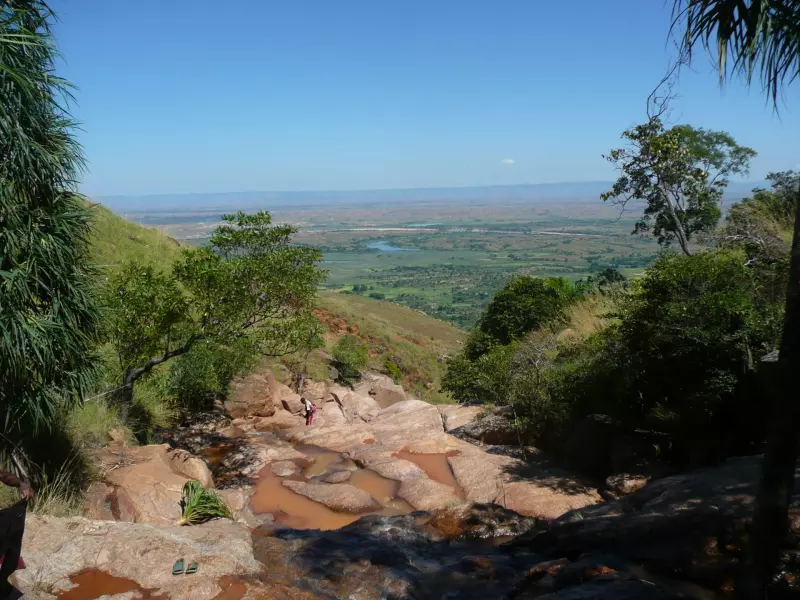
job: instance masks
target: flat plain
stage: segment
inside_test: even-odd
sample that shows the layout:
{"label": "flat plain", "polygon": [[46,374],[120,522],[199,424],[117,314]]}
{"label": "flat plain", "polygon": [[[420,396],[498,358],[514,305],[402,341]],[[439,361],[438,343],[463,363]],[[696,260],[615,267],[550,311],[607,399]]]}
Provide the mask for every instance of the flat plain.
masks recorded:
{"label": "flat plain", "polygon": [[[636,277],[655,257],[659,249],[652,240],[631,235],[636,213],[623,214],[594,197],[527,201],[446,200],[403,202],[322,203],[300,206],[266,206],[276,223],[291,223],[299,229],[295,242],[324,250],[328,289],[393,301],[468,329],[494,292],[515,274],[583,278],[611,265],[630,277]],[[124,214],[131,220],[154,228],[180,241],[201,245],[220,220],[221,210],[205,209],[201,210],[139,211]]]}

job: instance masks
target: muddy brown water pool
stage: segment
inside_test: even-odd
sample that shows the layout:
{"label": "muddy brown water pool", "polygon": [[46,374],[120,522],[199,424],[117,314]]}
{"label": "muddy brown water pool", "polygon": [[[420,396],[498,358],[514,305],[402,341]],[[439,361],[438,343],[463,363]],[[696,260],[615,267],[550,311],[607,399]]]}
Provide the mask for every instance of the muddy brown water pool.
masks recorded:
{"label": "muddy brown water pool", "polygon": [[437,453],[431,454],[413,453],[404,449],[394,454],[395,457],[409,461],[417,465],[427,474],[430,479],[449,486],[456,490],[459,496],[463,498],[464,494],[462,488],[458,483],[447,460],[448,457],[457,455],[459,451],[454,451],[447,453]]}
{"label": "muddy brown water pool", "polygon": [[406,502],[395,497],[400,486],[399,482],[385,478],[368,469],[359,469],[353,461],[336,452],[309,445],[297,445],[297,450],[312,458],[313,462],[302,460],[295,461],[302,469],[301,473],[286,477],[276,477],[268,466],[260,473],[251,502],[253,512],[273,514],[277,525],[295,529],[335,530],[354,522],[364,515],[335,511],[281,485],[283,480],[307,481],[338,471],[352,471],[351,477],[346,483],[369,493],[381,506],[381,510],[368,513],[389,516],[403,515],[412,512],[413,508]]}
{"label": "muddy brown water pool", "polygon": [[57,595],[58,600],[94,600],[101,597],[132,592],[137,592],[140,600],[168,600],[167,596],[159,594],[152,590],[143,588],[134,581],[129,579],[118,577],[97,569],[86,569],[71,576],[70,580],[75,587]]}

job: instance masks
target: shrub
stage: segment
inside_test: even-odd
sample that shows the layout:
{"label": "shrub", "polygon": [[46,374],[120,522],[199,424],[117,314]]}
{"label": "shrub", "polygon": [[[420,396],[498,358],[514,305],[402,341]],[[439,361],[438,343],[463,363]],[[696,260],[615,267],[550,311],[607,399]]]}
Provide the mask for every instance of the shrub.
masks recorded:
{"label": "shrub", "polygon": [[400,383],[404,377],[403,371],[393,359],[388,356],[384,358],[384,367],[387,373],[392,379],[396,383]]}
{"label": "shrub", "polygon": [[449,392],[456,401],[466,403],[480,403],[507,404],[509,400],[511,383],[510,362],[518,347],[517,343],[504,346],[496,346],[473,361],[461,354],[449,360],[447,371],[442,381],[443,390]]}
{"label": "shrub", "polygon": [[570,282],[562,278],[538,278],[526,276],[516,277],[497,293],[488,305],[477,326],[478,333],[474,341],[469,341],[469,353],[474,357],[482,351],[478,348],[488,349],[497,344],[506,345],[523,337],[528,333],[561,316],[565,307],[579,297],[574,287]]}
{"label": "shrub", "polygon": [[740,252],[702,252],[692,256],[662,255],[638,283],[622,313],[619,340],[634,385],[624,406],[627,417],[638,419],[668,421],[689,435],[726,420],[732,416],[725,413],[741,409],[732,405],[739,385],[755,365],[755,360],[773,349],[778,339],[782,320],[780,306],[762,302],[757,278]]}
{"label": "shrub", "polygon": [[378,292],[371,292],[368,297],[378,300],[384,300],[386,297],[384,293]]}
{"label": "shrub", "polygon": [[353,335],[347,335],[340,339],[334,347],[332,354],[341,379],[347,382],[353,381],[359,377],[361,372],[366,365],[368,360],[368,350],[367,345],[359,342],[358,338]]}

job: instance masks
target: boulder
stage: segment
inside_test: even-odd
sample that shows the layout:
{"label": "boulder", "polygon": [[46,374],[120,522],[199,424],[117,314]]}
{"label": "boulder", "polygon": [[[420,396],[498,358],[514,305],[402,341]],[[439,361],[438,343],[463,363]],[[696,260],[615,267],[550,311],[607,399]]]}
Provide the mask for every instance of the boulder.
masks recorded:
{"label": "boulder", "polygon": [[[181,517],[180,503],[183,485],[191,478],[213,485],[210,473],[203,462],[183,451],[173,451],[165,444],[137,447],[118,451],[103,449],[95,454],[105,487],[101,489],[96,488],[90,498],[90,502],[85,508],[86,513],[98,516],[111,514],[116,519],[122,519],[141,523],[172,524]],[[189,476],[176,469],[182,469],[193,475]],[[113,493],[104,493],[109,489],[113,489]]]}
{"label": "boulder", "polygon": [[441,415],[445,432],[450,433],[454,430],[475,421],[484,410],[484,408],[479,406],[470,406],[448,405],[437,405],[437,407]]}
{"label": "boulder", "polygon": [[[15,572],[17,586],[25,593],[25,598],[54,598],[75,587],[71,577],[80,582],[79,572],[102,573],[115,578],[120,589],[127,589],[132,594],[113,598],[157,597],[175,600],[211,600],[223,592],[219,581],[229,575],[259,575],[265,569],[253,556],[250,530],[246,526],[225,520],[189,527],[89,520],[82,518],[62,518],[28,515],[23,543],[26,569]],[[174,577],[170,566],[181,556],[197,561],[201,566],[197,574],[187,577]],[[94,597],[90,579],[82,585],[76,597],[87,598]]]}
{"label": "boulder", "polygon": [[[616,554],[636,564],[644,564],[656,575],[672,576],[677,573],[696,584],[718,589],[730,581],[732,575],[740,571],[743,564],[747,533],[753,515],[761,465],[761,457],[732,458],[720,466],[653,480],[640,490],[613,501],[566,513],[555,522],[549,531],[518,542],[520,547],[550,556],[566,556],[590,553]],[[795,490],[800,489],[800,468],[795,473]],[[791,535],[795,540],[799,530],[793,524]],[[798,517],[798,509],[791,509],[790,516]],[[793,505],[797,506],[797,493]]]}
{"label": "boulder", "polygon": [[367,512],[379,509],[380,505],[375,501],[369,493],[348,484],[341,483],[337,484],[319,484],[296,481],[284,480],[282,485],[297,493],[303,495],[316,502],[323,504],[332,510],[341,512],[356,513]]}
{"label": "boulder", "polygon": [[320,404],[324,402],[328,396],[327,386],[326,386],[325,382],[320,382],[309,380],[308,379],[303,389],[303,395],[307,396],[313,403]]}
{"label": "boulder", "polygon": [[164,456],[172,470],[190,479],[196,480],[205,488],[209,489],[214,487],[214,483],[212,475],[206,463],[201,459],[184,450],[176,449],[169,449]]}
{"label": "boulder", "polygon": [[469,502],[484,503],[495,503],[526,516],[548,519],[556,518],[569,511],[599,502],[601,497],[593,485],[585,480],[553,466],[544,454],[529,455],[526,460],[500,455],[492,455],[474,450],[447,458],[455,477]]}
{"label": "boulder", "polygon": [[606,487],[618,496],[623,496],[637,491],[644,487],[648,483],[650,478],[644,475],[619,474],[606,478]]}
{"label": "boulder", "polygon": [[492,414],[473,422],[468,423],[452,429],[451,433],[463,439],[471,440],[491,445],[519,444],[520,435],[513,423],[503,416]]}
{"label": "boulder", "polygon": [[298,473],[300,469],[296,462],[287,460],[273,462],[270,466],[271,470],[274,475],[280,477],[287,477]]}
{"label": "boulder", "polygon": [[359,394],[372,396],[381,408],[387,408],[394,404],[407,400],[408,397],[403,387],[394,383],[390,377],[380,374],[368,373],[363,376],[362,381],[354,387],[354,391]]}
{"label": "boulder", "polygon": [[343,483],[349,480],[351,476],[352,472],[350,471],[339,471],[332,473],[325,476],[321,479],[326,483],[334,484],[339,483]]}
{"label": "boulder", "polygon": [[269,417],[276,412],[272,397],[279,385],[272,374],[263,375],[259,373],[252,373],[245,376],[235,378],[231,385],[231,390],[224,404],[225,411],[233,418],[241,418],[251,416]]}
{"label": "boulder", "polygon": [[304,414],[305,408],[300,395],[293,392],[287,387],[282,386],[287,389],[279,391],[282,407],[287,411],[293,415],[299,415]]}
{"label": "boulder", "polygon": [[269,417],[256,419],[253,423],[255,430],[260,432],[271,431],[282,429],[286,429],[304,425],[305,419],[301,416],[293,414],[286,410],[277,410],[275,414]]}
{"label": "boulder", "polygon": [[328,402],[319,407],[315,416],[315,423],[322,425],[337,425],[346,424],[347,420],[340,406],[335,402]]}
{"label": "boulder", "polygon": [[381,408],[375,399],[366,395],[361,395],[354,392],[350,392],[340,399],[342,408],[347,419],[351,420],[360,420],[364,422],[368,422],[377,415]]}

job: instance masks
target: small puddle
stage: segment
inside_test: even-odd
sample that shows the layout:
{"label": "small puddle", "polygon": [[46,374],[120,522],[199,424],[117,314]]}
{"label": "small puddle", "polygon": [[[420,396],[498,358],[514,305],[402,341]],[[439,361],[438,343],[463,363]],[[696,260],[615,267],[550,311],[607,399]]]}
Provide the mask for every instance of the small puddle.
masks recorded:
{"label": "small puddle", "polygon": [[457,451],[446,453],[429,454],[413,453],[404,449],[392,455],[398,458],[407,460],[417,465],[427,474],[430,479],[449,486],[456,490],[459,496],[463,498],[464,495],[461,487],[458,483],[447,460],[447,457],[458,455]]}
{"label": "small puddle", "polygon": [[70,580],[76,587],[57,595],[58,600],[95,600],[101,597],[137,591],[139,600],[169,600],[165,595],[156,594],[152,589],[144,589],[132,580],[114,576],[97,569],[86,569],[74,575],[70,576]]}
{"label": "small puddle", "polygon": [[322,504],[313,501],[284,487],[281,482],[285,479],[304,480],[303,477],[278,478],[272,472],[268,465],[261,473],[255,487],[255,492],[251,498],[251,505],[254,512],[259,513],[269,513],[274,516],[277,523],[283,526],[298,529],[310,529],[331,530],[340,528],[357,520],[361,515],[335,512]]}
{"label": "small puddle", "polygon": [[299,444],[295,446],[298,451],[314,459],[313,463],[306,467],[302,473],[309,478],[337,471],[355,470],[356,466],[352,460],[345,458],[339,453],[315,446],[309,445]]}
{"label": "small puddle", "polygon": [[349,480],[346,482],[368,493],[384,507],[388,506],[395,497],[400,487],[400,483],[394,480],[383,477],[373,471],[366,469],[362,469],[353,472]]}
{"label": "small puddle", "polygon": [[241,600],[247,592],[248,588],[243,582],[235,580],[233,577],[223,577],[221,581],[218,582],[222,590],[219,594],[211,600]]}

